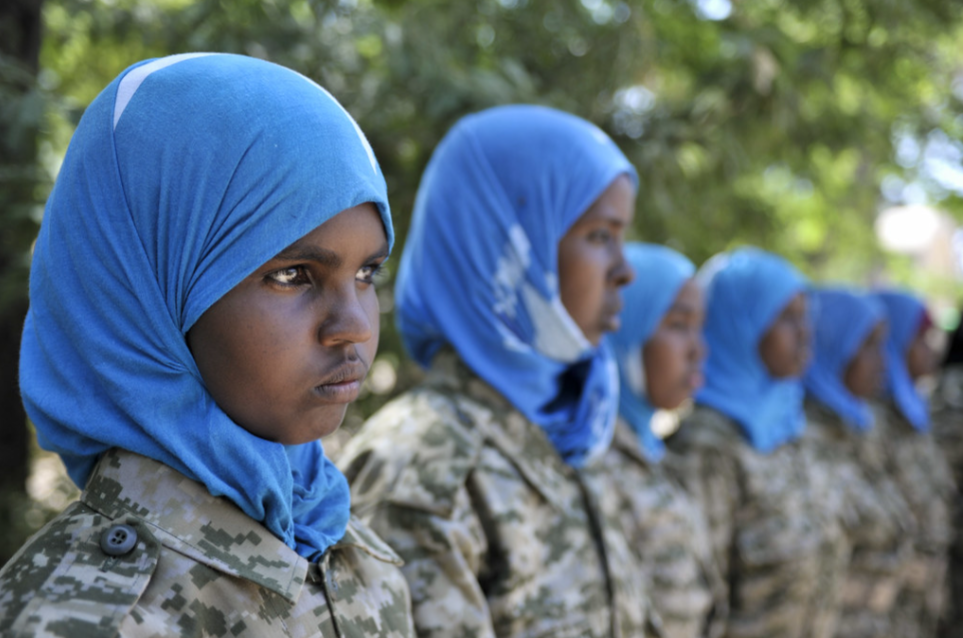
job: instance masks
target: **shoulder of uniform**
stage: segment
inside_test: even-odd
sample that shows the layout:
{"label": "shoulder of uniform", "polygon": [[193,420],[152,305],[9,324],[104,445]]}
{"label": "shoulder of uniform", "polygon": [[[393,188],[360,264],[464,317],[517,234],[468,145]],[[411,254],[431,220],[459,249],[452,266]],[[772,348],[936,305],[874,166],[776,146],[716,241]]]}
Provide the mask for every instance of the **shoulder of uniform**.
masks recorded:
{"label": "shoulder of uniform", "polygon": [[727,447],[740,440],[741,435],[737,424],[731,418],[719,411],[705,406],[696,406],[693,410],[683,421],[678,431],[669,440],[678,448],[710,448]]}
{"label": "shoulder of uniform", "polygon": [[456,494],[478,462],[484,441],[484,437],[468,404],[463,405],[459,398],[428,387],[421,387],[407,393],[389,403],[368,420],[346,446],[338,463],[351,485],[353,511],[363,519],[368,510],[384,503],[412,507],[449,518],[454,508]]}
{"label": "shoulder of uniform", "polygon": [[113,520],[78,502],[73,504],[33,536],[0,571],[0,635],[12,637],[42,635],[115,636],[122,622],[143,593],[157,566],[160,545],[143,522],[133,516]]}

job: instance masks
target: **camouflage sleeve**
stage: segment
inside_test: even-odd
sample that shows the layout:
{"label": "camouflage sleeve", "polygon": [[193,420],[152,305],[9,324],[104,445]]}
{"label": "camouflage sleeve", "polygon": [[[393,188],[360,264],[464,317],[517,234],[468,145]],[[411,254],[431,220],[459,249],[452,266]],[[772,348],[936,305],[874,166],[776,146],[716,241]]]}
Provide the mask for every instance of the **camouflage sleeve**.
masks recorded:
{"label": "camouflage sleeve", "polygon": [[739,486],[738,471],[732,459],[716,451],[703,449],[673,456],[670,467],[692,496],[705,516],[712,559],[723,581],[727,580],[730,566],[730,553],[734,540],[736,511],[738,503]]}
{"label": "camouflage sleeve", "polygon": [[[135,518],[113,521],[80,503],[74,503],[30,539],[0,571],[0,636],[114,636],[147,586],[157,566],[160,546],[145,524]],[[117,521],[136,531],[135,544],[129,552],[118,556],[106,555],[101,538],[105,531],[113,529]]]}
{"label": "camouflage sleeve", "polygon": [[481,524],[472,509],[467,489],[463,487],[455,493],[452,512],[449,516],[443,516],[417,508],[386,502],[374,511],[368,523],[406,562],[402,568],[410,588],[416,633],[423,637],[462,636],[468,638],[494,638],[495,634],[485,594],[479,581],[487,550],[487,544]]}

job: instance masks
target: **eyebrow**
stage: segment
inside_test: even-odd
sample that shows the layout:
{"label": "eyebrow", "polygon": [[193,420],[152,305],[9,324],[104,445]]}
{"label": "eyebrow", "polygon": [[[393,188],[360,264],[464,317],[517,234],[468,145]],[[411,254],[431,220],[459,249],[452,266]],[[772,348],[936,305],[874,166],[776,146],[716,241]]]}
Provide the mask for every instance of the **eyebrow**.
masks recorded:
{"label": "eyebrow", "polygon": [[676,302],[672,304],[667,312],[671,312],[692,313],[696,312],[696,306],[689,304]]}
{"label": "eyebrow", "polygon": [[[275,259],[290,261],[311,261],[328,268],[337,268],[343,264],[343,258],[337,253],[333,251],[308,245],[301,245],[297,241],[276,255]],[[389,247],[386,240],[380,248],[365,259],[366,262],[381,258],[386,258],[389,254]]]}

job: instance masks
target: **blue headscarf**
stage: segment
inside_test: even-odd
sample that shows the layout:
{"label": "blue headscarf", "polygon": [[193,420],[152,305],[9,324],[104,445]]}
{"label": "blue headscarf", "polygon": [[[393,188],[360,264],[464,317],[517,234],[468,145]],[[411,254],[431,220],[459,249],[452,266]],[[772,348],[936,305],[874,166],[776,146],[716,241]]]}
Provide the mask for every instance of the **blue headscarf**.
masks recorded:
{"label": "blue headscarf", "polygon": [[662,440],[651,431],[650,422],[657,409],[647,400],[642,356],[643,347],[656,330],[663,317],[670,308],[683,285],[693,276],[695,269],[691,261],[676,251],[663,246],[636,243],[625,245],[625,256],[635,271],[637,277],[623,292],[624,301],[621,329],[610,336],[620,373],[619,413],[636,433],[646,458],[656,463],[664,457],[665,446]]}
{"label": "blue headscarf", "polygon": [[30,282],[31,306],[24,329],[20,371],[22,396],[43,448],[60,453],[74,482],[84,486],[99,455],[114,446],[153,458],[204,484],[213,495],[226,497],[305,557],[314,560],[344,533],[350,511],[347,481],[324,456],[320,442],[290,447],[258,438],[232,422],[208,394],[186,341],[186,333],[212,304],[277,253],[341,211],[366,202],[377,205],[390,243],[393,237],[384,180],[368,143],[354,121],[324,89],[290,69],[239,55],[187,54],[138,63],[125,71],[95,99],[81,120],[48,203],[35,251]]}
{"label": "blue headscarf", "polygon": [[874,296],[843,288],[825,288],[811,292],[814,320],[813,360],[804,377],[805,390],[818,401],[838,414],[847,425],[858,431],[866,431],[874,425],[872,413],[866,401],[852,394],[845,386],[844,379],[846,368],[868,336],[881,321],[885,321],[885,308]]}
{"label": "blue headscarf", "polygon": [[886,395],[892,397],[898,409],[915,430],[926,433],[929,429],[929,413],[926,400],[917,390],[913,381],[910,377],[906,360],[909,349],[921,326],[926,312],[925,306],[921,300],[909,293],[898,291],[883,291],[875,294],[885,307],[889,331],[885,350],[886,364]]}
{"label": "blue headscarf", "polygon": [[775,379],[769,373],[759,353],[760,341],[778,316],[795,295],[805,290],[807,283],[798,271],[782,258],[755,248],[745,248],[711,258],[697,276],[707,287],[707,312],[704,332],[709,353],[706,362],[706,384],[696,397],[697,402],[717,409],[740,424],[750,444],[760,452],[768,453],[800,435],[805,425],[802,404],[804,393],[800,379]]}
{"label": "blue headscarf", "polygon": [[[564,460],[575,467],[607,447],[611,439],[617,407],[617,368],[607,347],[593,348],[561,304],[558,283],[558,245],[564,234],[618,176],[627,174],[638,183],[635,171],[615,144],[597,127],[573,115],[538,106],[519,105],[494,108],[462,119],[439,143],[422,179],[396,287],[398,325],[408,351],[425,367],[443,345],[450,344],[472,370],[501,393],[529,419],[542,427]],[[562,393],[565,373],[577,375],[578,394]]]}

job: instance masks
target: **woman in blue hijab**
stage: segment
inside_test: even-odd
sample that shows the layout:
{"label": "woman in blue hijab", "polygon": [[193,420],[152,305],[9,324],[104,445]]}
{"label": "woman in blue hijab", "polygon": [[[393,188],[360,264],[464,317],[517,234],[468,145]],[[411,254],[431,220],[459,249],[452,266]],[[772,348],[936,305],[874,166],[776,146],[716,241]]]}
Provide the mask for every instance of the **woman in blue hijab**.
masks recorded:
{"label": "woman in blue hijab", "polygon": [[948,549],[952,538],[951,503],[955,490],[949,463],[931,433],[928,400],[915,385],[919,379],[934,372],[935,356],[927,342],[928,334],[932,324],[923,301],[914,294],[897,290],[884,290],[875,294],[885,308],[888,327],[888,338],[885,349],[886,382],[879,409],[881,437],[888,470],[908,504],[913,517],[912,557],[906,567],[896,612],[898,635],[935,635],[937,625],[947,603],[947,586],[945,581]]}
{"label": "woman in blue hijab", "polygon": [[604,510],[610,491],[599,461],[611,440],[618,404],[617,367],[602,335],[619,327],[620,290],[633,276],[622,254],[622,237],[634,214],[636,172],[614,143],[597,127],[573,115],[538,106],[503,106],[465,117],[441,140],[422,179],[396,287],[397,322],[408,350],[429,371],[427,382],[381,409],[351,441],[339,461],[351,482],[354,507],[401,553],[412,589],[416,626],[421,635],[519,636],[524,635],[646,635],[647,609],[642,577],[618,524],[618,515]]}
{"label": "woman in blue hijab", "polygon": [[831,578],[844,540],[836,524],[821,512],[813,480],[795,442],[804,430],[802,375],[809,358],[810,334],[806,280],[783,258],[752,247],[716,256],[704,265],[698,276],[705,287],[707,308],[704,332],[708,349],[705,386],[696,396],[696,407],[668,443],[675,453],[672,464],[701,505],[710,524],[713,553],[729,589],[730,614],[725,636],[778,636],[794,638],[828,635],[837,615],[838,579]]}
{"label": "woman in blue hijab", "polygon": [[880,391],[884,376],[883,348],[886,334],[886,315],[884,305],[872,295],[841,287],[821,288],[809,294],[814,308],[814,359],[805,376],[807,426],[801,443],[814,476],[823,484],[817,492],[824,495],[823,508],[834,515],[842,525],[851,548],[843,579],[840,616],[837,627],[838,635],[869,637],[904,635],[894,627],[895,597],[900,589],[909,548],[907,536],[913,525],[907,505],[883,461],[882,440],[868,401]]}
{"label": "woman in blue hijab", "polygon": [[694,278],[695,267],[686,257],[667,247],[648,244],[627,244],[624,254],[638,275],[625,290],[622,327],[610,338],[620,370],[620,412],[614,440],[605,461],[618,487],[623,510],[631,515],[630,542],[643,559],[645,574],[653,584],[651,598],[662,621],[665,635],[674,638],[716,636],[725,626],[728,603],[726,589],[709,549],[708,525],[698,504],[667,471],[663,462],[666,452],[662,439],[653,430],[652,420],[658,412],[669,417],[700,387],[705,349],[702,336],[704,313],[703,293]]}
{"label": "woman in blue hijab", "polygon": [[[326,91],[297,72],[236,54],[185,54],[134,64],[106,88],[88,108],[71,142],[37,239],[30,280],[31,305],[23,333],[20,374],[24,403],[43,447],[59,453],[83,496],[33,538],[0,573],[0,634],[140,635],[144,624],[154,636],[199,633],[264,636],[283,623],[292,633],[319,634],[334,627],[386,636],[411,635],[407,588],[392,550],[349,516],[349,492],[344,477],[324,455],[319,438],[336,429],[357,392],[377,347],[378,308],[371,277],[389,253],[393,236],[384,180],[368,143],[354,121]],[[354,599],[335,601],[327,590],[352,587]],[[271,613],[250,613],[272,599]]]}

